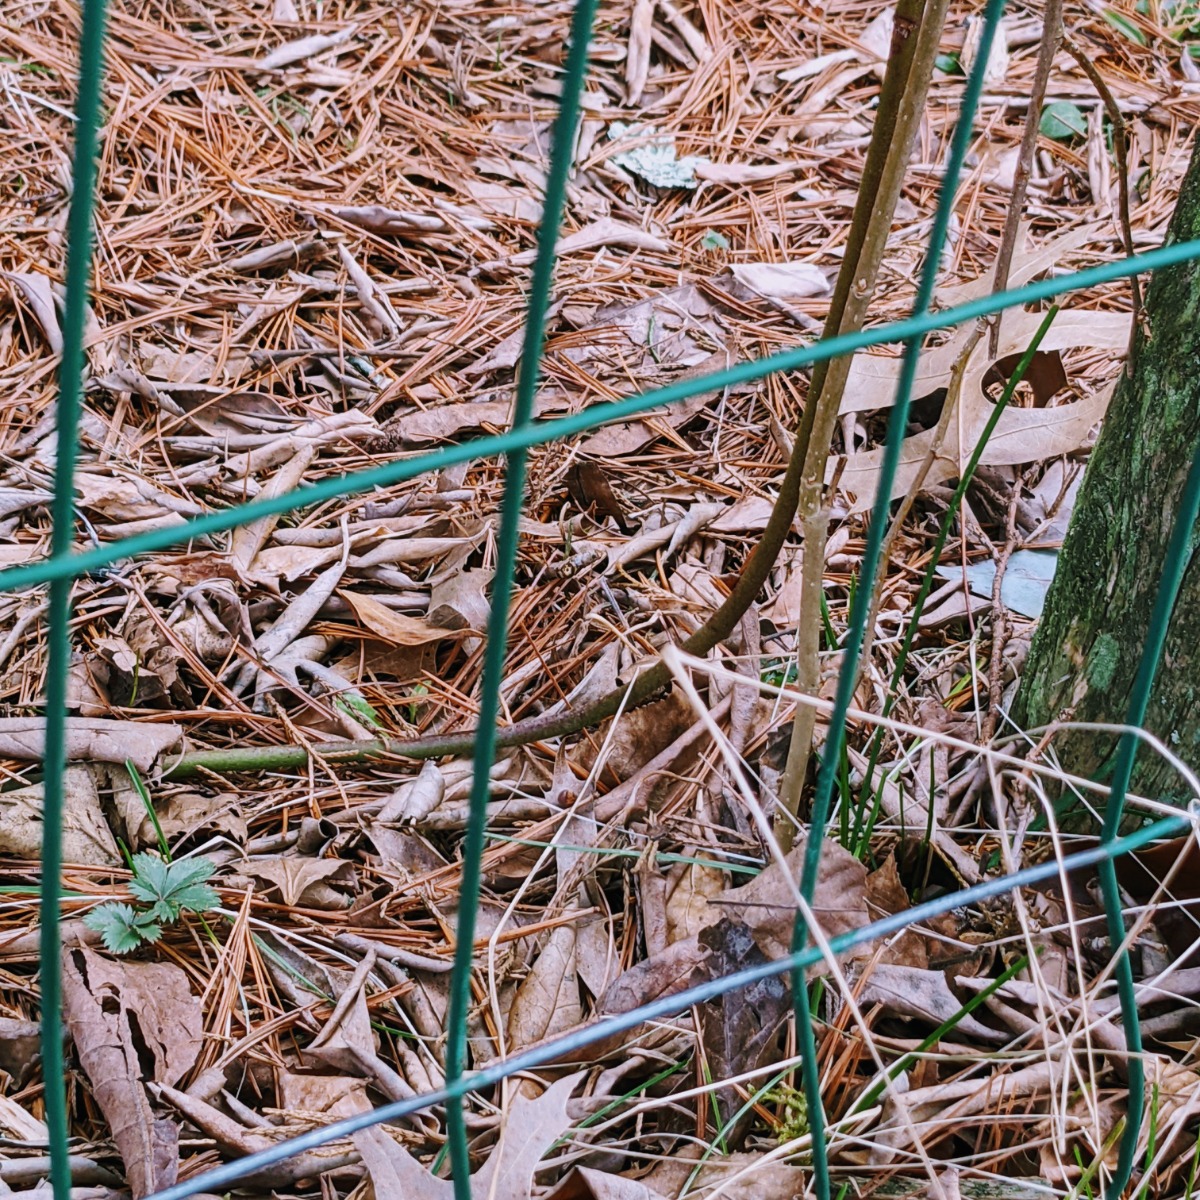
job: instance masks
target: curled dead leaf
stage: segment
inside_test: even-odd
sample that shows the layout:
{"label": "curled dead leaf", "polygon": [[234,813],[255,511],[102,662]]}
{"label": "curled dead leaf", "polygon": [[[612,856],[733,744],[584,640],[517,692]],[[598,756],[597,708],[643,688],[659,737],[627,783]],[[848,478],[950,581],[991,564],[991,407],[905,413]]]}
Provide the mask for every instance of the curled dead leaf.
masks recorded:
{"label": "curled dead leaf", "polygon": [[129,1185],[135,1199],[173,1185],[179,1165],[178,1127],[173,1121],[157,1117],[151,1107],[146,1086],[152,1083],[174,1085],[193,1066],[201,1046],[202,1022],[200,1002],[190,991],[185,973],[173,964],[118,962],[82,947],[63,952],[63,995],[65,1019],[83,1067],[110,1128],[126,1168]]}
{"label": "curled dead leaf", "polygon": [[363,625],[385,641],[397,646],[416,646],[460,636],[462,631],[452,630],[431,624],[426,620],[397,612],[369,595],[341,590],[337,593],[348,602]]}

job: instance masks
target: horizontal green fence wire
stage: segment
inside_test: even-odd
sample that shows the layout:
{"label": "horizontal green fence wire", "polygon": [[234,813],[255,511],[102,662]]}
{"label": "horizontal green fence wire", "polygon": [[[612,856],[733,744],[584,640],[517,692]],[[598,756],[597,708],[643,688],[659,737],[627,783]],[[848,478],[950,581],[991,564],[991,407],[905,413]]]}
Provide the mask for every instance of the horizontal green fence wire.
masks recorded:
{"label": "horizontal green fence wire", "polygon": [[[51,554],[46,560],[0,572],[0,592],[50,584],[40,974],[46,1114],[55,1200],[69,1200],[70,1185],[62,1030],[59,927],[66,688],[71,588],[75,579],[116,562],[243,526],[260,518],[394,484],[467,461],[505,455],[507,463],[476,746],[451,996],[445,1088],[343,1120],[198,1175],[152,1198],[172,1200],[223,1188],[281,1161],[371,1126],[444,1104],[456,1200],[470,1200],[469,1162],[462,1102],[471,1092],[586,1049],[597,1042],[778,974],[792,973],[813,1139],[814,1184],[821,1200],[830,1196],[815,1050],[803,973],[821,957],[800,924],[791,956],[729,975],[592,1025],[467,1075],[466,1034],[489,770],[493,756],[528,450],[659,407],[887,343],[902,343],[904,358],[830,726],[839,731],[849,706],[880,547],[922,339],[928,333],[1081,289],[1199,258],[1200,241],[1177,245],[978,299],[942,312],[931,311],[934,287],[988,58],[987,50],[1004,8],[1004,0],[988,0],[979,54],[967,84],[911,319],[839,336],[550,421],[532,419],[557,243],[596,0],[577,0],[553,144],[511,428],[505,434],[475,439],[190,520],[184,524],[73,553],[74,491],[102,73],[105,0],[83,0],[73,191],[69,214]],[[1126,733],[1119,746],[1116,775],[1099,846],[943,896],[830,940],[836,954],[944,913],[1086,866],[1098,866],[1116,964],[1118,993],[1129,1051],[1129,1109],[1141,1113],[1145,1086],[1132,972],[1121,946],[1124,933],[1114,859],[1188,827],[1200,814],[1172,817],[1123,837],[1118,832],[1138,740]],[[1130,726],[1143,719],[1200,506],[1200,453],[1188,479],[1128,714]],[[840,745],[836,734],[825,743],[801,883],[802,894],[812,899]],[[1106,1195],[1119,1197],[1130,1176],[1140,1126],[1129,1120]]]}
{"label": "horizontal green fence wire", "polygon": [[468,462],[560,440],[707,392],[714,392],[869,348],[903,342],[1019,306],[1023,306],[1200,258],[1200,241],[1196,239],[983,297],[954,307],[850,334],[841,335],[618,401],[595,404],[579,412],[506,433],[473,439],[365,470],[202,516],[182,524],[103,544],[61,559],[47,559],[0,571],[0,592],[9,592],[62,578],[75,578],[122,560],[183,544],[192,539],[241,527],[264,517],[383,487]]}
{"label": "horizontal green fence wire", "polygon": [[[728,993],[778,975],[816,965],[821,958],[821,949],[811,947],[781,959],[765,962],[610,1017],[490,1065],[459,1081],[453,1093],[462,1094],[490,1087],[515,1074],[573,1058],[603,1039],[633,1030],[643,1023],[666,1019]],[[860,945],[885,938],[955,909],[993,899],[1017,888],[1030,887],[1138,850],[1189,829],[1192,820],[1183,816],[1166,818],[1134,833],[1055,860],[1051,860],[941,896],[828,940],[832,953],[840,955]],[[268,1149],[225,1164],[151,1196],[148,1200],[181,1200],[202,1192],[213,1192],[272,1165],[377,1124],[398,1121],[446,1100],[452,1091],[446,1088],[375,1108],[293,1138]]]}

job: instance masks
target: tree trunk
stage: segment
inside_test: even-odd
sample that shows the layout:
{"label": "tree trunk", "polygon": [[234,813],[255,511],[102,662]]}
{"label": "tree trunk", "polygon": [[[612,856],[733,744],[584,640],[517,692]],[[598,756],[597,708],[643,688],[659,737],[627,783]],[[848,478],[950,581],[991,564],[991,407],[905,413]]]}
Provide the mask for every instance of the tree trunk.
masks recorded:
{"label": "tree trunk", "polygon": [[[1200,263],[1193,261],[1156,273],[1145,301],[1148,327],[1136,336],[1129,372],[1121,379],[1089,463],[1014,706],[1014,717],[1023,729],[1057,720],[1122,723],[1146,635],[1184,482],[1200,439]],[[1188,566],[1172,618],[1145,725],[1189,765],[1200,764],[1200,570],[1193,559]],[[1053,748],[1066,771],[1103,781],[1110,772],[1118,739],[1114,734],[1067,729],[1054,737]],[[1130,790],[1148,797],[1180,803],[1191,794],[1175,771],[1157,754],[1142,746]],[[1197,142],[1168,234],[1168,244],[1200,238],[1200,146]]]}

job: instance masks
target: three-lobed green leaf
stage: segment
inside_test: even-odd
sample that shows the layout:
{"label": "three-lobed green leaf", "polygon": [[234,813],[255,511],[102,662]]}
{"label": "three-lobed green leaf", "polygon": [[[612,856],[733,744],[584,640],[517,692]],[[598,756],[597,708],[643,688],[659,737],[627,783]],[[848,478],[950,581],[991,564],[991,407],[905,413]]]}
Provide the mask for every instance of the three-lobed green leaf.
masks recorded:
{"label": "three-lobed green leaf", "polygon": [[161,937],[162,927],[149,912],[137,912],[132,906],[124,903],[113,902],[102,905],[85,915],[83,919],[85,926],[101,934],[105,947],[113,953],[122,954],[129,952],[145,942],[155,942]]}
{"label": "three-lobed green leaf", "polygon": [[129,885],[130,891],[139,903],[137,907],[121,902],[105,903],[84,916],[84,925],[100,934],[107,949],[116,954],[128,953],[142,944],[159,940],[163,925],[177,920],[183,911],[203,912],[218,905],[217,893],[204,882],[213,874],[217,865],[205,857],[168,861],[147,853],[140,853],[131,860],[134,873]]}
{"label": "three-lobed green leaf", "polygon": [[211,876],[216,866],[211,860],[203,858],[184,859],[168,862],[148,853],[141,853],[133,857],[134,874],[129,886],[134,896],[148,906],[157,920],[175,921],[183,910],[202,912],[215,906],[219,900],[213,889],[203,882]]}

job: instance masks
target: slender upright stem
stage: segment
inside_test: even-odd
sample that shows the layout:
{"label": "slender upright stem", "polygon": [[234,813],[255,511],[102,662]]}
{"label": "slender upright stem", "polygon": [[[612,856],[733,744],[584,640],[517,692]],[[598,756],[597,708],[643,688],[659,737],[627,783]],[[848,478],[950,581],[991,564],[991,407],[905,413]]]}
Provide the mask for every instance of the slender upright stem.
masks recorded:
{"label": "slender upright stem", "polygon": [[[1017,158],[1012,189],[996,262],[993,285],[996,290],[1003,290],[1007,285],[1012,258],[1014,254],[1039,131],[1042,108],[1055,55],[1062,37],[1062,16],[1063,0],[1047,0],[1043,20],[1043,31],[1031,86],[1025,126]],[[995,356],[998,351],[1002,314],[997,314],[989,335],[989,353]]]}
{"label": "slender upright stem", "polygon": [[[946,0],[897,10],[897,34],[903,17],[908,27],[903,45],[894,41],[856,204],[852,235],[861,222],[858,240],[851,236],[826,330],[827,337],[862,328],[872,300],[913,145],[922,120],[947,6]],[[818,686],[820,622],[816,620],[822,587],[827,516],[822,510],[826,463],[853,356],[845,356],[814,372],[804,419],[808,434],[797,504],[804,532],[801,615],[797,649],[797,686],[801,691],[814,692]],[[788,850],[792,843],[816,716],[811,708],[801,705],[794,719],[787,763],[782,781],[776,832],[782,848]],[[844,277],[849,285],[841,292]]]}
{"label": "slender upright stem", "polygon": [[[907,340],[896,398],[890,414],[875,503],[844,646],[844,656],[820,770],[803,861],[800,891],[811,908],[819,870],[820,859],[857,671],[858,657],[887,521],[890,497],[903,443],[921,345],[920,339]],[[956,199],[957,183],[968,146],[995,32],[1004,9],[1005,0],[988,0],[978,58],[970,74],[952,141],[913,313],[923,313],[931,306],[942,252]],[[805,973],[802,969],[793,973],[792,983],[798,1036],[804,1060],[802,1072],[814,1149],[814,1181],[819,1200],[829,1200],[829,1178],[823,1138],[824,1126],[819,1073]],[[793,947],[800,950],[808,942],[808,931],[798,913],[793,933]]]}

